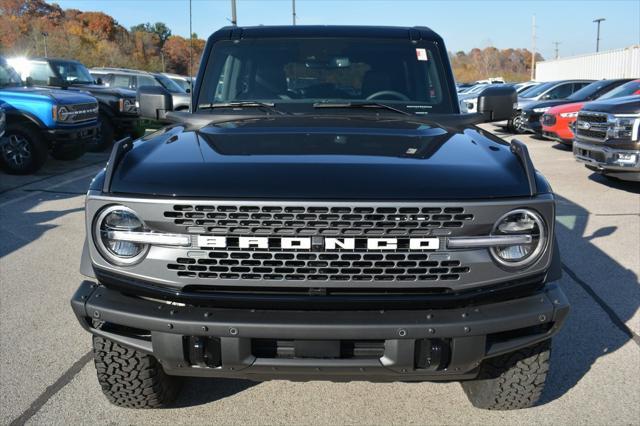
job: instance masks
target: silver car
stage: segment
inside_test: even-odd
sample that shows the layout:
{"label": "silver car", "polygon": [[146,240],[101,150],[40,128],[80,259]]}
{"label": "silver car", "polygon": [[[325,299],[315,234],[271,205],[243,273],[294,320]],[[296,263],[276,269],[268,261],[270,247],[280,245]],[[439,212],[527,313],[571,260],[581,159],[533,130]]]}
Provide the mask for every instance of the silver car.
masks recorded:
{"label": "silver car", "polygon": [[92,76],[103,84],[110,87],[126,88],[136,90],[140,87],[145,86],[156,86],[163,87],[171,94],[173,103],[173,110],[178,111],[190,110],[191,96],[182,87],[166,76],[160,73],[153,73],[144,71],[121,68],[105,68],[92,68],[90,72]]}

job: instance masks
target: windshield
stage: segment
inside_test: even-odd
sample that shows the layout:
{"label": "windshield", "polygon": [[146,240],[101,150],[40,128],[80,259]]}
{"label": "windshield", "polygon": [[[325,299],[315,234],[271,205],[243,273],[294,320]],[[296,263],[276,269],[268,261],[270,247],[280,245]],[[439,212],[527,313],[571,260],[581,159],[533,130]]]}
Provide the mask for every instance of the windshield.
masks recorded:
{"label": "windshield", "polygon": [[619,86],[603,95],[598,98],[598,100],[603,100],[632,95],[636,94],[640,94],[640,80],[634,80],[636,81],[631,81],[623,85]]}
{"label": "windshield", "polygon": [[191,89],[191,85],[189,82],[189,81],[179,78],[169,77],[171,80],[179,86],[186,92],[187,89]]}
{"label": "windshield", "polygon": [[532,98],[537,96],[543,93],[552,87],[557,83],[553,82],[547,82],[549,83],[545,83],[538,85],[537,85],[527,90],[526,90],[520,94],[520,97],[527,98]]}
{"label": "windshield", "polygon": [[567,97],[568,100],[578,101],[589,100],[593,99],[595,95],[596,95],[604,89],[606,91],[606,86],[615,87],[614,82],[607,80],[600,80],[602,81],[597,81],[590,84],[573,93],[571,96]]}
{"label": "windshield", "polygon": [[157,80],[161,83],[164,88],[171,92],[176,93],[186,93],[186,91],[176,83],[172,80],[165,76],[164,75],[156,74],[155,76]]}
{"label": "windshield", "polygon": [[444,71],[438,49],[434,43],[423,41],[416,43],[409,40],[391,40],[356,38],[293,38],[281,39],[262,39],[224,40],[216,43],[209,58],[198,100],[198,108],[204,108],[212,104],[245,101],[257,101],[278,104],[310,104],[328,102],[381,102],[403,108],[417,114],[438,113],[452,113],[454,109],[447,89]]}
{"label": "windshield", "polygon": [[22,82],[19,76],[14,69],[2,61],[0,64],[0,87],[4,88],[11,87],[18,87],[22,86]]}
{"label": "windshield", "polygon": [[51,67],[63,81],[69,84],[93,84],[94,81],[87,68],[80,63],[75,62],[57,61],[52,60],[50,63]]}

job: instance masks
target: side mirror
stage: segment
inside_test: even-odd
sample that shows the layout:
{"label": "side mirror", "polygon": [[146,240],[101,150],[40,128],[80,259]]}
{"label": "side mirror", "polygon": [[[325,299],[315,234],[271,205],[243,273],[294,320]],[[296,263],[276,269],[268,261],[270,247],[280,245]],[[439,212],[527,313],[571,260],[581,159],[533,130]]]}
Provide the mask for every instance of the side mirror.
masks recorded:
{"label": "side mirror", "polygon": [[137,100],[139,104],[139,113],[140,117],[155,120],[165,120],[167,112],[172,111],[173,107],[171,94],[164,87],[158,86],[143,86],[138,88],[137,93]]}
{"label": "side mirror", "polygon": [[27,76],[25,80],[25,83],[27,87],[32,87],[34,84],[33,78],[31,76]]}
{"label": "side mirror", "polygon": [[56,77],[53,76],[48,78],[48,86],[59,87],[66,87],[66,86],[63,80],[57,77]]}
{"label": "side mirror", "polygon": [[477,112],[482,115],[484,122],[493,122],[511,119],[517,106],[517,91],[512,87],[506,87],[503,85],[491,85],[486,88],[479,94],[477,102]]}

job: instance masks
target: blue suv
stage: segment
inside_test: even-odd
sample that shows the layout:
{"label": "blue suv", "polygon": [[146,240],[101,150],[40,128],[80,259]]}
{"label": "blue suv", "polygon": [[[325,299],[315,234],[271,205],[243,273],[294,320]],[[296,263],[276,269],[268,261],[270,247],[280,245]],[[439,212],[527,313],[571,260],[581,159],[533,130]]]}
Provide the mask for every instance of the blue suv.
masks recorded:
{"label": "blue suv", "polygon": [[87,144],[95,143],[98,136],[98,103],[94,97],[85,93],[29,87],[25,87],[17,73],[0,56],[0,104],[6,116],[6,130],[0,140],[0,166],[9,173],[18,174],[34,173],[44,165],[49,151],[54,158],[61,160],[74,160],[83,155]]}

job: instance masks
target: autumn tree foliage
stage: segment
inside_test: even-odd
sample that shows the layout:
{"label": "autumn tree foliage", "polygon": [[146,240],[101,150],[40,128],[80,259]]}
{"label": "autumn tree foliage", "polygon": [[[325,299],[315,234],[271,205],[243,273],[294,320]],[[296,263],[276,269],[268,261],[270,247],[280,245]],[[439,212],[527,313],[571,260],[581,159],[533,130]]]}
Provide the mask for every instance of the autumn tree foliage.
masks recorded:
{"label": "autumn tree foliage", "polygon": [[[449,54],[456,81],[463,82],[471,82],[492,77],[502,77],[506,80],[516,82],[530,80],[532,53],[526,49],[514,49],[510,48],[501,50],[494,47],[487,47],[483,49],[475,48],[466,53],[462,51]],[[540,54],[536,54],[536,62],[544,60]]]}
{"label": "autumn tree foliage", "polygon": [[[164,71],[185,74],[189,69],[189,40],[171,34],[171,30],[163,23],[143,23],[135,26],[128,30],[107,14],[100,12],[85,12],[74,9],[63,9],[56,4],[50,4],[42,0],[0,0],[0,54],[7,56],[44,56],[46,47],[48,56],[79,60],[89,67],[98,66],[112,66],[154,71]],[[204,45],[204,40],[193,39],[193,72],[196,72]]]}

